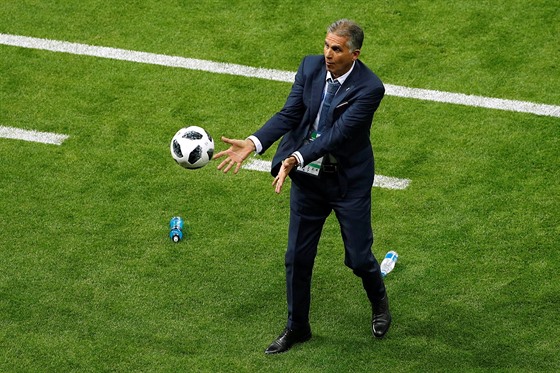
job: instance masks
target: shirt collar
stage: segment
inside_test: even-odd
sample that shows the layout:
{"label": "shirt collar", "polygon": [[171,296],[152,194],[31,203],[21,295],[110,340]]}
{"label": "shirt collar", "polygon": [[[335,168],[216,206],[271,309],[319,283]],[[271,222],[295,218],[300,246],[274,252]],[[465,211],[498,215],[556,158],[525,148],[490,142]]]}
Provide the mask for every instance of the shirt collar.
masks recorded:
{"label": "shirt collar", "polygon": [[326,77],[325,79],[327,82],[329,78],[330,79],[336,80],[342,85],[351,73],[352,72],[355,65],[355,61],[354,61],[349,71],[341,76],[335,79],[332,76],[330,71],[327,71]]}

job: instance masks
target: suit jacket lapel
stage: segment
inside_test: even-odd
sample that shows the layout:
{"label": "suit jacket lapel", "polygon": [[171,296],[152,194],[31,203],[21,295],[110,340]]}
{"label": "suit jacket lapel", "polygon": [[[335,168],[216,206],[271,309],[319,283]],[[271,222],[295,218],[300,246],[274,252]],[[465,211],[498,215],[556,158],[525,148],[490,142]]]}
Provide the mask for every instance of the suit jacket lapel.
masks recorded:
{"label": "suit jacket lapel", "polygon": [[334,110],[338,105],[342,103],[348,94],[352,89],[353,88],[353,84],[349,84],[349,85],[346,83],[351,83],[347,81],[349,80],[345,81],[344,85],[340,87],[339,91],[337,93],[334,97],[331,105],[330,112],[334,111]]}
{"label": "suit jacket lapel", "polygon": [[[311,123],[314,121],[318,114],[319,108],[322,101],[326,75],[326,68],[323,61],[321,68],[318,73],[313,79],[313,83],[310,112],[310,117]],[[342,103],[348,94],[355,86],[355,81],[359,75],[360,66],[357,60],[352,72],[345,81],[334,97],[327,115],[331,117],[336,107]],[[328,120],[326,124],[328,127],[332,125],[332,120]]]}
{"label": "suit jacket lapel", "polygon": [[354,67],[352,72],[344,82],[344,83],[340,88],[337,93],[334,97],[331,106],[331,113],[339,105],[342,103],[348,94],[354,87],[354,82],[356,78],[359,74],[359,65],[357,60]]}
{"label": "suit jacket lapel", "polygon": [[359,73],[359,68],[358,64],[356,64],[353,71],[348,77],[335,95],[332,102],[328,113],[327,114],[328,116],[326,124],[326,127],[329,128],[331,127],[333,123],[332,118],[334,111],[336,107],[343,103],[348,94],[352,91],[355,85],[355,80]]}

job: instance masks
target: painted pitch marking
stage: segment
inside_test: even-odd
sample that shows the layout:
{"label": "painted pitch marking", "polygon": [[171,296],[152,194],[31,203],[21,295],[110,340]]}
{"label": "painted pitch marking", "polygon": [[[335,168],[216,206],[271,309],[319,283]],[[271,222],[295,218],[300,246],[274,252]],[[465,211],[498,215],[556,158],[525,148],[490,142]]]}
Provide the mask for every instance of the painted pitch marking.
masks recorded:
{"label": "painted pitch marking", "polygon": [[[375,175],[373,187],[378,187],[387,189],[402,190],[406,189],[410,185],[411,180],[407,179],[401,179],[393,177],[389,177],[381,175]],[[270,172],[271,166],[271,162],[257,159],[250,159],[241,167],[245,169],[258,171],[265,172]]]}
{"label": "painted pitch marking", "polygon": [[[120,60],[196,70],[264,79],[276,81],[293,83],[295,76],[294,72],[245,66],[241,65],[217,62],[173,56],[106,47],[93,46],[84,44],[0,33],[0,44],[35,49]],[[544,116],[560,117],[560,106],[514,100],[494,98],[433,90],[415,88],[386,84],[386,95],[408,98],[478,107],[526,113]]]}
{"label": "painted pitch marking", "polygon": [[14,127],[0,126],[0,138],[17,139],[26,141],[42,143],[47,144],[60,145],[69,137],[68,135],[45,132],[41,132],[37,131],[20,129]]}

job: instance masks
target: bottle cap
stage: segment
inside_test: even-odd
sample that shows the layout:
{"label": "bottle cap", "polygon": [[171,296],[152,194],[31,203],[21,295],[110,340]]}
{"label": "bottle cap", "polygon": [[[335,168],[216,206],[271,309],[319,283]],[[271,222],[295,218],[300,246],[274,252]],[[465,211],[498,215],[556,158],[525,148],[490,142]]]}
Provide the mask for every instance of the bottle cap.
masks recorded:
{"label": "bottle cap", "polygon": [[398,257],[398,253],[396,251],[390,250],[392,251],[388,251],[385,257],[388,258],[394,258],[396,260]]}
{"label": "bottle cap", "polygon": [[175,228],[170,231],[169,236],[173,242],[177,243],[178,242],[183,238],[183,234],[181,230]]}

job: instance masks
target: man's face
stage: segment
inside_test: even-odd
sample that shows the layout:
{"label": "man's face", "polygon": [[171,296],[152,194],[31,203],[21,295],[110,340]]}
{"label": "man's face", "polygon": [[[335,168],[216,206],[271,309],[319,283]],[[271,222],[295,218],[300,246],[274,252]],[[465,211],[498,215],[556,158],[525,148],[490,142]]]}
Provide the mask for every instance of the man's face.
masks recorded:
{"label": "man's face", "polygon": [[353,63],[358,57],[360,53],[360,50],[356,50],[351,52],[347,45],[348,37],[342,37],[332,33],[328,33],[325,39],[324,50],[324,54],[327,71],[331,72],[334,78],[337,78],[349,71]]}

